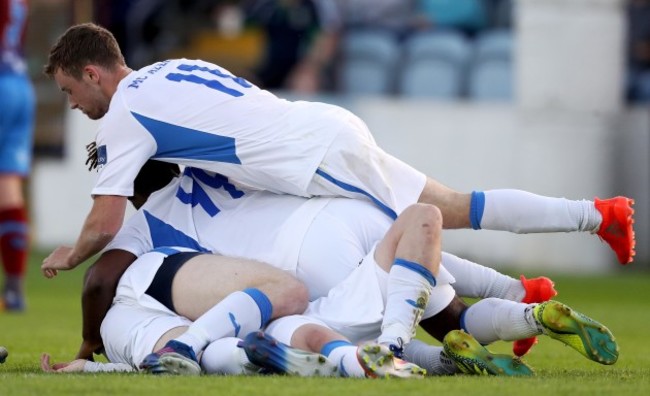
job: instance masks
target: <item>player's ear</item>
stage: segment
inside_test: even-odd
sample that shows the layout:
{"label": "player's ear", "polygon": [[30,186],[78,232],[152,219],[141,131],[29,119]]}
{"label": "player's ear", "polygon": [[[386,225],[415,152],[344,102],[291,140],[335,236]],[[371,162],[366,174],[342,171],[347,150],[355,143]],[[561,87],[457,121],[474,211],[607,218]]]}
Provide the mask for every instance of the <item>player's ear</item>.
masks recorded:
{"label": "player's ear", "polygon": [[82,78],[86,79],[87,81],[92,82],[96,84],[98,84],[100,79],[100,70],[97,66],[93,65],[88,65],[83,68]]}

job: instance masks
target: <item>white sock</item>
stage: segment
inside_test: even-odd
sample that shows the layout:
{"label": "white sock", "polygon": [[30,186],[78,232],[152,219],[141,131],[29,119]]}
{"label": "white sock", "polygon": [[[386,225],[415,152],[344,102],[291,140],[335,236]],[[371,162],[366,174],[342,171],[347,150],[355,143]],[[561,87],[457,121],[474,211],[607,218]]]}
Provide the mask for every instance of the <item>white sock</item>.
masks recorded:
{"label": "white sock", "polygon": [[197,354],[211,342],[224,337],[244,336],[251,332],[259,329],[265,325],[271,315],[271,307],[268,298],[257,289],[248,289],[244,291],[233,292],[193,322],[185,333],[175,339],[190,346]]}
{"label": "white sock", "polygon": [[250,374],[260,368],[252,364],[246,356],[244,349],[236,347],[240,339],[232,337],[227,337],[215,341],[209,344],[204,350],[200,360],[200,364],[204,371],[209,374],[238,375]]}
{"label": "white sock", "polygon": [[433,275],[422,265],[402,259],[396,258],[389,273],[387,291],[387,301],[381,329],[382,333],[378,340],[379,344],[394,345],[400,345],[408,343],[415,334],[416,329],[420,321],[435,282]]}
{"label": "white sock", "polygon": [[[518,233],[560,232],[585,231],[596,232],[602,221],[602,216],[596,209],[592,201],[584,200],[573,200],[541,196],[525,191],[508,189],[484,191],[484,204],[481,217],[475,212],[480,212],[480,208],[470,210],[477,218],[472,221],[473,225],[477,224],[484,229],[508,231]],[[471,206],[476,206],[474,198]]]}
{"label": "white sock", "polygon": [[442,347],[430,345],[414,338],[412,341],[404,346],[404,353],[403,358],[409,362],[414,363],[427,370],[427,375],[449,375],[459,372],[459,370],[453,361],[446,356]]}
{"label": "white sock", "polygon": [[346,342],[333,341],[332,345],[337,345],[330,349],[328,347],[329,343],[325,345],[320,352],[333,362],[338,364],[341,375],[347,377],[360,377],[364,378],[366,376],[365,372],[358,359],[357,352],[358,347]]}
{"label": "white sock", "polygon": [[510,341],[528,338],[534,336],[541,334],[541,331],[536,323],[532,318],[532,308],[537,304],[527,304],[492,298],[488,298],[477,302],[468,308],[464,313],[462,317],[462,327],[482,344],[486,345],[498,340]]}
{"label": "white sock", "polygon": [[486,298],[490,297],[507,299],[514,301],[521,301],[525,295],[525,290],[519,280],[506,275],[502,274],[495,270],[442,251],[442,265],[453,275],[456,280],[453,286],[459,296],[463,297],[480,298]]}

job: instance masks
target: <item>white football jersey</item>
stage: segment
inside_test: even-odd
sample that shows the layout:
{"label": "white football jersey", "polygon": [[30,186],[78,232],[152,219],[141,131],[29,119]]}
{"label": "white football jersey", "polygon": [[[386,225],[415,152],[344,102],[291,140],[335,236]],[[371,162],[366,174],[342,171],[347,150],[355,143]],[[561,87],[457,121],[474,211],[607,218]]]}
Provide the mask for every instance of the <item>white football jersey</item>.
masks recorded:
{"label": "white football jersey", "polygon": [[333,113],[346,119],[351,113],[337,106],[315,102],[291,102],[281,99],[216,65],[199,60],[175,59],[156,63],[131,73],[120,82],[106,115],[102,118],[96,138],[98,149],[100,173],[92,194],[131,196],[133,180],[144,163],[151,158],[221,173],[238,182],[258,189],[304,196],[307,186],[340,128],[331,122]]}
{"label": "white football jersey", "polygon": [[139,256],[156,248],[167,246],[185,247],[199,251],[213,252],[227,256],[243,257],[268,263],[278,268],[295,272],[303,239],[313,219],[328,202],[329,198],[307,199],[295,196],[279,195],[265,191],[255,190],[231,183],[222,175],[193,168],[186,168],[182,177],[174,179],[169,185],[150,196],[146,204],[128,220],[106,249],[123,249]]}

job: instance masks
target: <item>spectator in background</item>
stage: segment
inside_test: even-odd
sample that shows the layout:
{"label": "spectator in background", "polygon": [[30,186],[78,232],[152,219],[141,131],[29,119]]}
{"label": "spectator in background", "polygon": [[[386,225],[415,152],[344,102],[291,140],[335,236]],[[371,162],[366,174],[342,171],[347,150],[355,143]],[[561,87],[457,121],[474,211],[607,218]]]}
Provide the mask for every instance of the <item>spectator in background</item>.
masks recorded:
{"label": "spectator in background", "polygon": [[331,87],[328,76],[330,63],[335,53],[337,39],[334,16],[336,11],[331,0],[251,0],[244,5],[247,22],[261,27],[266,37],[266,46],[262,61],[255,73],[257,84],[266,89],[282,89],[304,94],[311,94]]}
{"label": "spectator in background", "polygon": [[191,1],[181,0],[94,0],[94,21],[112,32],[118,42],[127,62],[137,69],[153,62],[171,51],[185,46],[197,29],[209,25],[211,21],[211,13],[213,9],[223,3],[234,2],[230,0],[195,0]]}
{"label": "spectator in background", "polygon": [[629,0],[627,7],[628,17],[628,96],[632,101],[645,102],[650,103],[650,0]]}
{"label": "spectator in background", "polygon": [[25,310],[24,279],[27,268],[28,236],[28,221],[23,189],[24,178],[29,174],[31,162],[34,113],[34,95],[32,85],[28,76],[24,55],[24,42],[28,11],[26,0],[0,0],[0,95],[2,106],[0,113],[0,256],[3,266],[5,278],[0,304],[6,311],[21,311]]}
{"label": "spectator in background", "polygon": [[267,45],[264,60],[257,71],[255,83],[266,89],[283,89],[297,93],[309,94],[321,91],[337,90],[336,76],[340,54],[338,50],[341,37],[352,31],[377,30],[389,32],[398,40],[402,40],[413,32],[430,28],[430,23],[422,16],[418,14],[417,0],[251,0],[243,2],[248,22],[262,27],[267,37]]}

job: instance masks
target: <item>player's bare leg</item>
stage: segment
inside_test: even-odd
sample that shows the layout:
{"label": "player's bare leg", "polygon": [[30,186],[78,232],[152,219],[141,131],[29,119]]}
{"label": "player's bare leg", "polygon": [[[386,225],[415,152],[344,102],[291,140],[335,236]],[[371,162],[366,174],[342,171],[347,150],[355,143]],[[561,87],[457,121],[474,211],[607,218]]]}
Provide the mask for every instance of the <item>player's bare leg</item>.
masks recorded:
{"label": "player's bare leg", "polygon": [[441,258],[441,236],[443,219],[438,208],[432,205],[418,204],[406,208],[391,227],[377,247],[375,253],[375,261],[388,273],[387,300],[381,329],[382,333],[378,340],[380,344],[390,345],[396,356],[400,357],[402,345],[408,343],[415,334],[415,328],[420,321],[432,290],[436,284]]}

